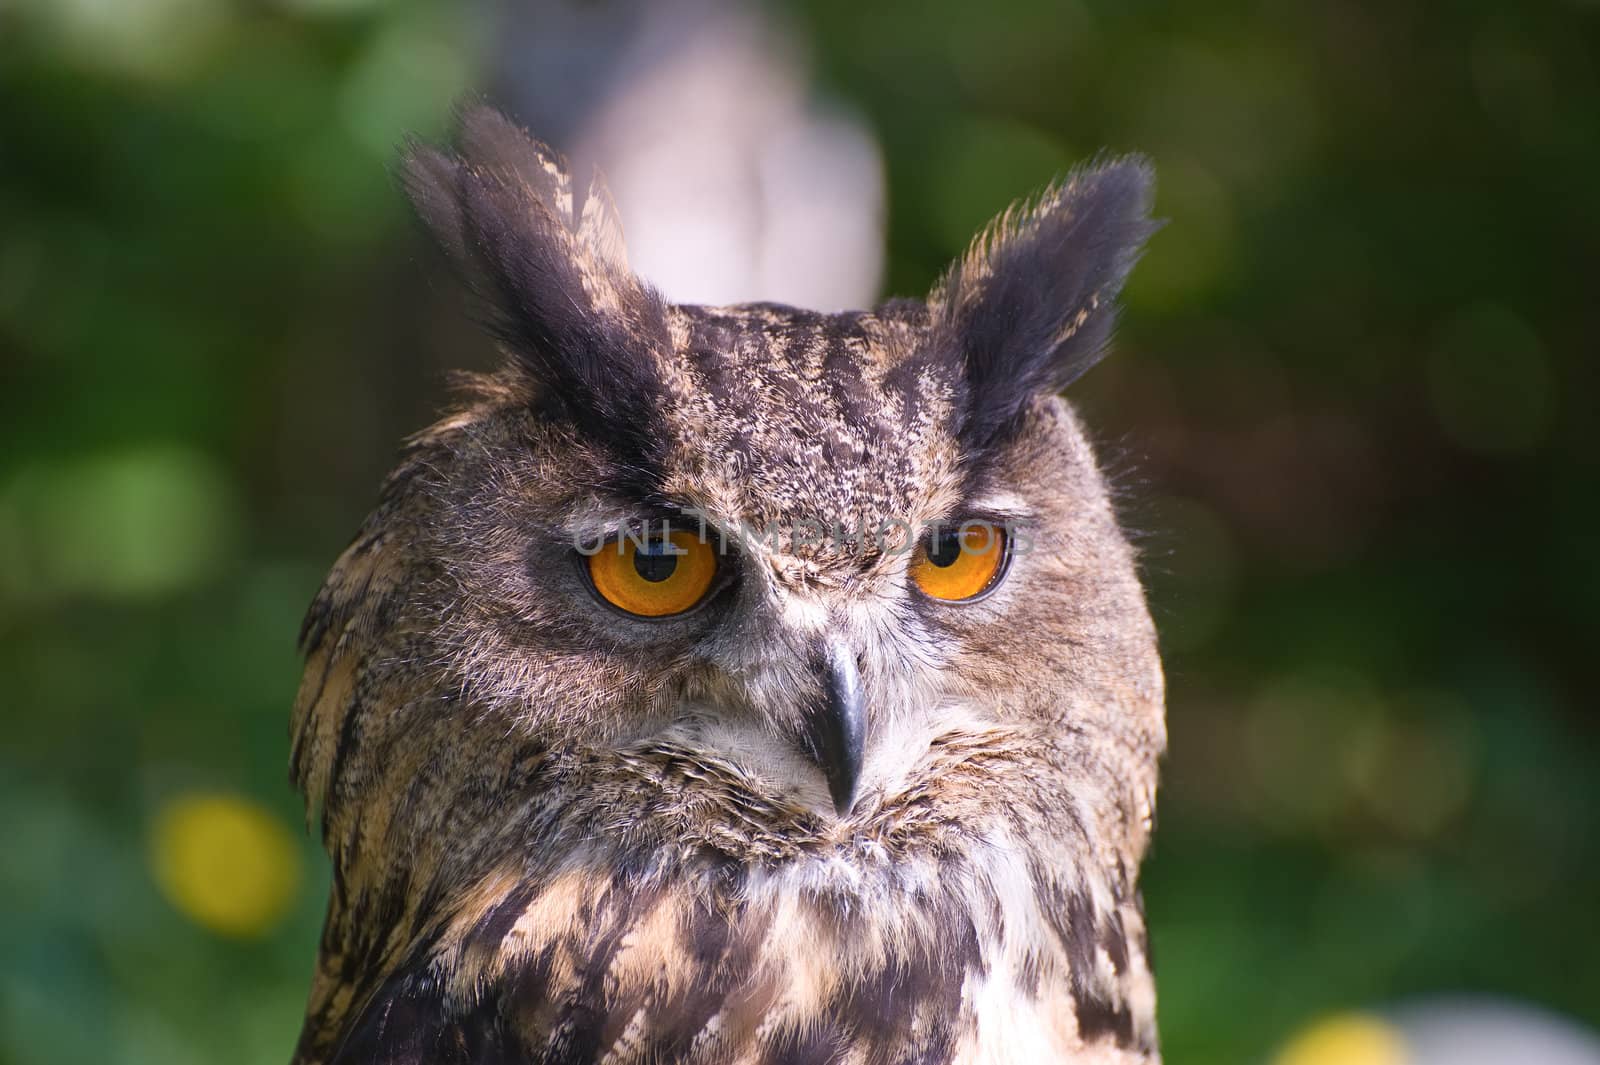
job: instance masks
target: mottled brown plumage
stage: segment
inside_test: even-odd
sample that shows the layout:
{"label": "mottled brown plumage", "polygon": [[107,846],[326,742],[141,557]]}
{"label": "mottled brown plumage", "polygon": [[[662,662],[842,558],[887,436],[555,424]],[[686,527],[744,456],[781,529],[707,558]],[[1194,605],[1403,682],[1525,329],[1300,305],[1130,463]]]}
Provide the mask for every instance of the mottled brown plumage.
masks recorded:
{"label": "mottled brown plumage", "polygon": [[[1155,1002],[1136,876],[1148,842],[1163,729],[1163,676],[1133,558],[1080,425],[1057,391],[1095,361],[1109,337],[1115,293],[1147,233],[1148,174],[1128,160],[1088,167],[998,222],[925,302],[892,302],[875,311],[828,316],[773,305],[709,308],[668,305],[629,272],[609,200],[598,186],[576,205],[561,162],[492,111],[466,113],[456,155],[413,147],[405,171],[410,194],[509,353],[504,369],[474,383],[468,404],[411,441],[372,513],[316,598],[302,633],[308,663],[293,722],[293,776],[320,818],[335,880],[297,1062],[736,1063],[1156,1062]],[[717,530],[728,554],[703,607],[659,621],[627,616],[597,600],[575,547],[651,520],[695,518]],[[970,516],[1008,523],[1017,533],[1008,569],[990,594],[967,603],[934,601],[908,581],[908,555],[853,531],[899,522],[912,529]],[[801,540],[768,532],[811,522],[839,533]]]}

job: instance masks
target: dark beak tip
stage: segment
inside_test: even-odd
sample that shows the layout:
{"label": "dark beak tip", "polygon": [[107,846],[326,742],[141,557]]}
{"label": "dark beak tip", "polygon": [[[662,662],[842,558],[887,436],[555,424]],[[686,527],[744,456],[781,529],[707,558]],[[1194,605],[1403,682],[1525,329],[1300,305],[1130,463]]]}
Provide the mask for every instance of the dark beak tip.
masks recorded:
{"label": "dark beak tip", "polygon": [[822,692],[804,727],[804,744],[824,774],[836,813],[841,818],[849,816],[854,808],[858,782],[864,760],[865,726],[862,685],[853,658],[832,652],[821,656]]}
{"label": "dark beak tip", "polygon": [[[858,795],[863,756],[861,731],[858,724],[855,728],[845,728],[841,741],[824,760],[824,773],[836,813],[841,818],[846,817],[852,812]],[[849,712],[859,721],[859,708]]]}

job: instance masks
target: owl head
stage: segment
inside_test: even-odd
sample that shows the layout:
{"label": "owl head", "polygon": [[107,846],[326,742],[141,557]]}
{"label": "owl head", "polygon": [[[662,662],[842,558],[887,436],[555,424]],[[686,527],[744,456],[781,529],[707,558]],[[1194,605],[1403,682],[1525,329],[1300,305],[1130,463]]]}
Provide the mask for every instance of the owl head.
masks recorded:
{"label": "owl head", "polygon": [[[1067,911],[1115,912],[1126,903],[1147,841],[1163,725],[1162,671],[1134,560],[1082,427],[1061,392],[1102,357],[1112,332],[1118,291],[1149,233],[1150,173],[1138,159],[1093,163],[995,220],[924,300],[894,300],[870,311],[826,315],[769,303],[717,308],[669,304],[628,268],[621,227],[599,179],[577,196],[560,159],[491,109],[466,112],[453,152],[413,145],[403,165],[404,187],[506,356],[497,372],[469,380],[463,407],[411,441],[374,511],[313,605],[303,634],[309,664],[294,723],[294,774],[321,815],[337,878],[325,950],[391,972],[429,927],[492,916],[492,884],[548,882],[562,862],[641,869],[802,870],[814,892],[859,890],[875,876],[938,877],[942,856],[992,847],[1014,855],[1019,876],[1049,895],[1087,952],[1127,962],[1129,926],[1096,916],[1084,933]],[[326,999],[360,996],[325,972]]]}

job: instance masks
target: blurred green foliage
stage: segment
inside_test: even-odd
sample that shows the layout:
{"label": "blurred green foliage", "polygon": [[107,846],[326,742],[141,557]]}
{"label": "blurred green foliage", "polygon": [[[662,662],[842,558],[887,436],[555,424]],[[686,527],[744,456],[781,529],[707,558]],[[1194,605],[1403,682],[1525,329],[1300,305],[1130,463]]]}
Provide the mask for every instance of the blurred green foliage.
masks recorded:
{"label": "blurred green foliage", "polygon": [[[1505,992],[1600,1024],[1595,698],[1589,673],[1599,592],[1594,284],[1600,257],[1600,10],[1588,3],[1259,5],[1226,1],[809,2],[794,7],[827,90],[864,112],[885,146],[890,187],[890,291],[919,294],[987,217],[1101,146],[1149,152],[1162,179],[1158,210],[1171,219],[1134,277],[1119,353],[1078,388],[1142,543],[1171,671],[1171,743],[1157,849],[1146,876],[1169,1060],[1210,1065],[1258,1061],[1289,1032],[1322,1012],[1448,989]],[[326,876],[283,777],[298,614],[368,503],[395,444],[443,400],[442,369],[488,363],[449,286],[432,284],[386,171],[403,132],[438,135],[458,94],[485,79],[481,23],[470,9],[425,0],[0,0],[0,669],[7,740],[0,752],[0,811],[9,837],[0,862],[0,1062],[282,1062],[307,988]],[[212,921],[171,887],[180,859],[230,830],[300,878],[286,913],[272,899]]]}

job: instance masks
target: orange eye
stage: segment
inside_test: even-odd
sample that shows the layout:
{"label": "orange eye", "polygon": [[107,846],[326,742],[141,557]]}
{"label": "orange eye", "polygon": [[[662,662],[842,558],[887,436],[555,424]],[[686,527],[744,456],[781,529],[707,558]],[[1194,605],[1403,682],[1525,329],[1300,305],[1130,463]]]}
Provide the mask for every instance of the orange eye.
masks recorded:
{"label": "orange eye", "polygon": [[938,528],[918,546],[910,567],[910,574],[917,587],[926,595],[942,601],[957,602],[975,599],[989,590],[998,582],[1007,557],[1006,533],[1002,527],[988,521],[970,520],[959,525]]}
{"label": "orange eye", "polygon": [[698,604],[711,586],[717,571],[716,547],[696,533],[676,529],[663,536],[640,538],[625,536],[609,542],[587,560],[589,576],[596,590],[606,601],[628,613],[644,617],[657,618],[683,613]]}

